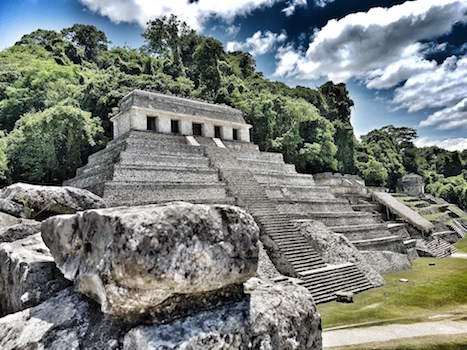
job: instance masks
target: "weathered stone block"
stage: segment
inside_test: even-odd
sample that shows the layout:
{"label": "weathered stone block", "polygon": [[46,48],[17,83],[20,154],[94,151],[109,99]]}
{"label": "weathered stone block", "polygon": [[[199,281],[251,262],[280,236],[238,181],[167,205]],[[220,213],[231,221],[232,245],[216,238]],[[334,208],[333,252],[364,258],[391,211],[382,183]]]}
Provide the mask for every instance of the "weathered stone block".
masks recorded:
{"label": "weathered stone block", "polygon": [[33,220],[24,219],[20,219],[19,223],[6,227],[0,228],[0,243],[11,242],[22,239],[35,234],[40,233],[41,223],[37,221]]}
{"label": "weathered stone block", "polygon": [[8,203],[17,208],[13,211],[6,211],[3,205],[0,205],[0,210],[4,211],[14,216],[32,218],[44,218],[51,215],[73,213],[77,211],[95,208],[101,208],[106,207],[103,199],[92,193],[86,190],[72,187],[44,186],[33,185],[22,183],[17,183],[2,189],[0,193],[0,203]]}
{"label": "weathered stone block", "polygon": [[321,326],[320,317],[309,292],[303,287],[292,285],[273,285],[253,278],[246,286],[251,299],[217,309],[204,312],[163,325],[143,326],[132,329],[124,338],[124,350],[189,349],[195,350],[222,349],[261,349],[265,350],[288,349],[305,349],[314,350],[321,349]]}
{"label": "weathered stone block", "polygon": [[4,243],[0,244],[0,315],[13,313],[38,304],[50,297],[57,292],[69,285],[55,265],[54,261],[47,248],[42,241],[39,233],[24,239],[9,243]]}
{"label": "weathered stone block", "polygon": [[[128,317],[148,314],[159,314],[181,307],[190,309],[190,298],[201,307],[210,301],[201,297],[205,294],[217,301],[223,298],[230,298],[247,279],[255,275],[258,257],[258,228],[252,217],[240,208],[220,205],[207,206],[179,202],[165,205],[153,205],[129,208],[125,207],[86,211],[72,215],[55,216],[42,223],[42,235],[58,266],[67,278],[75,281],[77,289],[100,303],[103,312]],[[181,305],[178,298],[181,294],[185,296],[185,304]],[[221,294],[216,298],[216,290]],[[187,310],[177,310],[182,313]]]}

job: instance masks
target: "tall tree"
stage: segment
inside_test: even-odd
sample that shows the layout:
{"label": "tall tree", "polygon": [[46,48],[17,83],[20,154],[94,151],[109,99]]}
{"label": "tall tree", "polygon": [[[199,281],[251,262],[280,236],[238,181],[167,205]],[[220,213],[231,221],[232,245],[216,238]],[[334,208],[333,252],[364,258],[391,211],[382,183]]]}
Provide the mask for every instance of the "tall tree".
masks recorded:
{"label": "tall tree", "polygon": [[95,61],[99,52],[106,50],[108,46],[109,42],[104,32],[97,29],[94,25],[74,24],[72,27],[66,28],[62,30],[62,33],[66,39],[70,41],[80,48],[84,50],[85,56],[87,60],[91,61]]}

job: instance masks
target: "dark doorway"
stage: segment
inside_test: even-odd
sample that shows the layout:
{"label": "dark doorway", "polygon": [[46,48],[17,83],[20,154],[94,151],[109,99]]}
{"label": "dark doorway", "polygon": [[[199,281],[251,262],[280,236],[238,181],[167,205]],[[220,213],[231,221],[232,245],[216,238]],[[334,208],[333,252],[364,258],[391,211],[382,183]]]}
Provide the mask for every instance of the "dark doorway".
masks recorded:
{"label": "dark doorway", "polygon": [[155,117],[147,117],[147,130],[154,131],[156,131],[156,124],[157,118]]}
{"label": "dark doorway", "polygon": [[233,140],[238,140],[238,129],[235,129],[234,127],[233,132]]}
{"label": "dark doorway", "polygon": [[179,134],[180,132],[179,125],[179,121],[177,120],[171,120],[171,132],[174,134]]}
{"label": "dark doorway", "polygon": [[194,136],[202,136],[202,124],[197,123],[193,123],[192,126],[192,131]]}
{"label": "dark doorway", "polygon": [[215,138],[221,138],[221,130],[220,126],[214,126],[214,134]]}

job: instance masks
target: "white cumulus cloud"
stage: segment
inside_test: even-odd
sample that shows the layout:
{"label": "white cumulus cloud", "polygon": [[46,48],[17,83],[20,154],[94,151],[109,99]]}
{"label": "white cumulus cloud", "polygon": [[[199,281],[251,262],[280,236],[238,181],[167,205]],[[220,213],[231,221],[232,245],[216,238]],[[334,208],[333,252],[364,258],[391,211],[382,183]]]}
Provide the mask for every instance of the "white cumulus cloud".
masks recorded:
{"label": "white cumulus cloud", "polygon": [[184,0],[80,0],[83,4],[91,10],[107,17],[114,22],[134,22],[139,24],[144,27],[149,19],[151,19],[174,14],[185,21],[192,27],[198,30],[202,28],[205,21],[210,17],[217,17],[229,22],[233,20],[236,16],[240,16],[248,14],[257,9],[271,6],[276,3],[284,0],[241,0],[229,1],[207,0],[192,1]]}
{"label": "white cumulus cloud", "polygon": [[277,64],[275,74],[280,77],[314,80],[326,78],[337,82],[355,78],[365,83],[368,88],[377,89],[387,89],[401,85],[395,92],[393,102],[396,108],[406,108],[411,112],[417,111],[427,108],[443,108],[438,114],[432,114],[426,121],[422,121],[421,126],[436,126],[441,129],[450,129],[461,126],[467,126],[465,122],[465,111],[456,113],[456,118],[447,119],[446,115],[467,95],[467,57],[449,57],[442,65],[425,58],[427,54],[444,50],[447,44],[434,45],[426,42],[450,33],[455,23],[467,23],[467,0],[415,0],[388,8],[373,8],[368,11],[350,14],[338,20],[331,20],[322,28],[316,31],[306,52],[302,52],[289,45],[280,48],[276,53]]}
{"label": "white cumulus cloud", "polygon": [[467,126],[467,97],[466,97],[454,106],[445,108],[430,115],[427,119],[420,122],[420,126],[424,127],[438,125],[440,129],[452,129]]}
{"label": "white cumulus cloud", "polygon": [[[372,80],[379,79],[389,80],[382,75],[388,76],[391,72],[384,72],[388,66],[393,65],[391,69],[396,70],[394,65],[398,65],[398,72],[402,69],[411,70],[416,62],[415,68],[418,72],[421,66],[429,66],[430,62],[423,62],[423,52],[424,46],[418,42],[431,39],[450,32],[454,24],[462,21],[467,22],[467,2],[463,0],[419,0],[411,1],[389,8],[373,8],[366,12],[361,12],[348,15],[338,20],[331,20],[322,28],[316,32],[313,39],[305,53],[298,52],[297,59],[288,71],[282,68],[282,54],[295,49],[291,47],[277,55],[278,61],[278,70],[290,76],[299,76],[305,79],[317,79],[325,77],[338,81],[344,81],[352,77],[368,80],[368,85]],[[388,87],[389,83],[383,85]]]}
{"label": "white cumulus cloud", "polygon": [[283,32],[284,33],[273,33],[269,31],[262,32],[257,30],[252,36],[247,38],[244,42],[240,42],[236,41],[228,42],[226,48],[228,52],[237,51],[246,51],[250,52],[254,56],[258,55],[262,55],[266,53],[271,52],[277,44],[283,42],[287,39],[287,35]]}
{"label": "white cumulus cloud", "polygon": [[307,0],[290,0],[287,2],[287,6],[281,11],[284,12],[286,16],[290,16],[295,13],[296,9],[300,7],[306,8],[307,6]]}
{"label": "white cumulus cloud", "polygon": [[324,7],[331,3],[332,3],[336,0],[316,0],[315,3],[318,7]]}
{"label": "white cumulus cloud", "polygon": [[451,151],[461,151],[467,148],[467,138],[459,138],[437,139],[430,138],[424,137],[415,139],[414,144],[418,147],[426,147],[435,146]]}

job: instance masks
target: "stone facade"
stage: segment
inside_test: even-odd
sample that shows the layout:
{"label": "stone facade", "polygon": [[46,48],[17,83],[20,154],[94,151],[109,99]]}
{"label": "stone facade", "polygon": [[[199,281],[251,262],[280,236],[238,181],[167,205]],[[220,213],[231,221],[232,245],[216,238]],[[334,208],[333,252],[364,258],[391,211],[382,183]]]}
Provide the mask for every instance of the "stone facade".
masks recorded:
{"label": "stone facade", "polygon": [[216,137],[226,140],[231,140],[245,142],[250,142],[250,135],[249,131],[252,126],[246,123],[240,111],[226,106],[216,105],[194,100],[138,90],[134,90],[121,100],[119,114],[112,118],[115,139],[132,130],[149,130],[165,134],[197,135],[212,138]]}
{"label": "stone facade", "polygon": [[424,184],[422,176],[415,174],[411,173],[404,176],[398,181],[397,188],[397,192],[404,193],[415,196],[422,195],[424,194]]}

